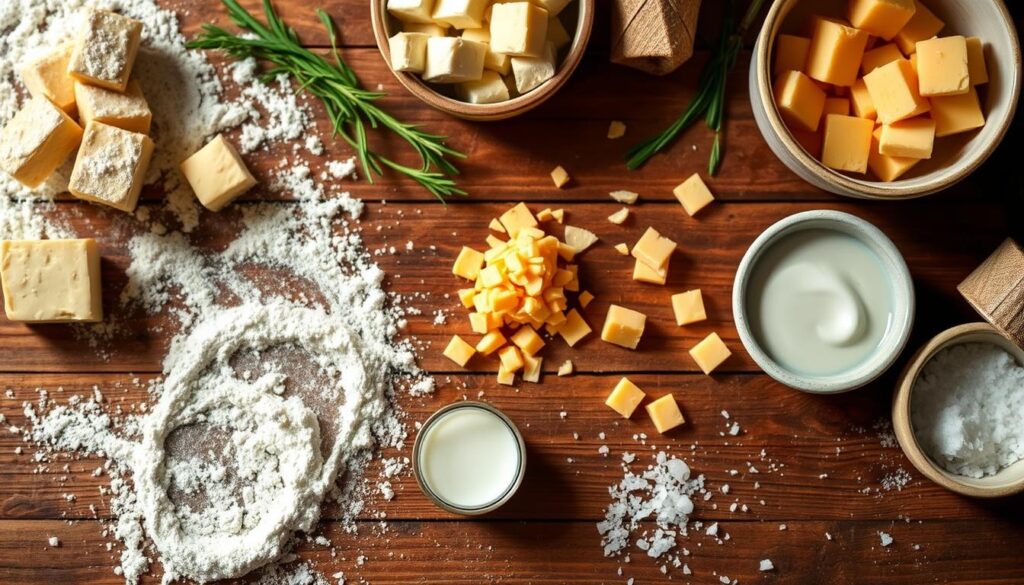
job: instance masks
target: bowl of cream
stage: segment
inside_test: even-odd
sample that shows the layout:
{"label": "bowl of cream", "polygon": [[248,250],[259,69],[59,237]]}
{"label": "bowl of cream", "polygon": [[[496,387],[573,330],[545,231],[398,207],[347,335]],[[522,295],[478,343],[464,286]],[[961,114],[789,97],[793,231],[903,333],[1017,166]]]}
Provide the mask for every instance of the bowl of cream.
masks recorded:
{"label": "bowl of cream", "polygon": [[769,376],[788,386],[808,392],[826,394],[849,391],[873,381],[893,364],[907,342],[913,322],[915,295],[910,274],[902,255],[890,239],[871,223],[850,214],[826,209],[794,214],[770,226],[750,246],[738,267],[733,290],[734,317],[740,338],[750,356]]}

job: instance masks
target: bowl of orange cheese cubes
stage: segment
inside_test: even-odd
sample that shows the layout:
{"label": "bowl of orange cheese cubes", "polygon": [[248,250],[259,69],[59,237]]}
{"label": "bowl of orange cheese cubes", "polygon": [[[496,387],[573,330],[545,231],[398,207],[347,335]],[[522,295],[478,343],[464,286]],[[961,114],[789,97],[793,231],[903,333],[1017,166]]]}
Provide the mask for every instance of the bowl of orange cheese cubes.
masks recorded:
{"label": "bowl of orange cheese cubes", "polygon": [[749,79],[754,118],[770,147],[785,165],[811,184],[837,194],[870,199],[897,199],[918,197],[938,192],[967,177],[988,158],[1010,128],[1020,94],[1021,56],[1015,25],[1000,0],[776,0],[770,8],[754,50]]}

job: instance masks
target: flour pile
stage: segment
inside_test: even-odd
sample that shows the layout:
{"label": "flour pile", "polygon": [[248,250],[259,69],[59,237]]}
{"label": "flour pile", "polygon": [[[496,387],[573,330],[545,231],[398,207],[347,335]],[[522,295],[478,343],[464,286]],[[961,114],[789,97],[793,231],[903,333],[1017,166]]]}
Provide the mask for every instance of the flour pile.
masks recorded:
{"label": "flour pile", "polygon": [[[395,393],[404,388],[419,394],[432,390],[432,382],[417,366],[411,344],[396,339],[405,322],[401,300],[383,291],[384,273],[371,261],[357,230],[363,204],[319,180],[304,163],[283,159],[270,188],[289,197],[289,202],[238,205],[218,215],[201,215],[194,197],[174,167],[213,134],[239,125],[247,153],[278,141],[295,141],[296,149],[321,154],[324,146],[308,132],[313,116],[284,80],[267,87],[255,80],[256,63],[235,63],[227,77],[240,85],[240,98],[225,102],[217,72],[201,53],[186,51],[175,13],[159,8],[152,0],[9,0],[0,5],[0,124],[13,116],[24,96],[15,69],[39,49],[51,49],[72,36],[76,10],[85,5],[109,8],[144,22],[143,44],[135,71],[154,113],[155,156],[148,179],[167,195],[161,205],[143,204],[133,217],[104,211],[112,226],[106,233],[85,233],[91,226],[79,206],[55,203],[52,196],[63,191],[67,180],[59,177],[33,193],[0,176],[0,238],[98,237],[111,246],[128,245],[127,282],[104,324],[76,326],[77,334],[99,349],[132,333],[126,324],[143,318],[165,323],[156,332],[172,338],[159,378],[147,387],[153,403],[132,414],[108,412],[101,389],[54,406],[42,389],[39,401],[23,404],[31,427],[24,436],[42,448],[35,459],[45,465],[53,451],[73,451],[106,457],[110,500],[115,519],[108,528],[124,545],[116,572],[134,585],[157,559],[164,567],[164,583],[183,577],[202,582],[239,576],[287,556],[297,534],[314,531],[325,497],[340,501],[342,520],[351,522],[361,510],[361,471],[377,446],[402,447],[406,431],[394,404]],[[349,161],[333,161],[320,179],[339,178],[355,166]],[[324,582],[303,564],[303,573],[289,582]]]}

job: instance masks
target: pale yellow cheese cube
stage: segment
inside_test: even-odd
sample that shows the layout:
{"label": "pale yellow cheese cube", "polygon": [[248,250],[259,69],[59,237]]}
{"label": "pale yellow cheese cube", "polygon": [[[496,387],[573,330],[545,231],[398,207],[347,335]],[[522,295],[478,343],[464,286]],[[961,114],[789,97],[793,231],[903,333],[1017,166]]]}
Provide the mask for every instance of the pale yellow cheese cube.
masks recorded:
{"label": "pale yellow cheese cube", "polygon": [[848,15],[850,21],[853,26],[875,36],[881,37],[886,40],[892,39],[911,19],[915,13],[915,0],[851,0],[849,4]]}
{"label": "pale yellow cheese cube", "polygon": [[203,206],[212,211],[219,211],[258,183],[251,174],[234,146],[220,134],[206,145],[179,165],[180,170],[187,180]]}
{"label": "pale yellow cheese cube", "polygon": [[900,59],[904,58],[903,54],[895,43],[888,43],[874,48],[865,52],[862,59],[861,66],[861,70],[862,74],[868,74],[878,67]]}
{"label": "pale yellow cheese cube", "polygon": [[636,349],[642,337],[646,321],[646,315],[642,313],[613,304],[609,308],[601,335],[603,341],[629,349]]}
{"label": "pale yellow cheese cube", "polygon": [[653,284],[664,285],[667,281],[669,264],[666,264],[663,268],[657,269],[652,268],[642,261],[637,259],[634,266],[634,271],[632,276],[633,280]]}
{"label": "pale yellow cheese cube", "polygon": [[68,65],[68,73],[78,81],[118,91],[125,91],[140,45],[143,26],[141,22],[109,11],[88,8],[83,11],[74,46]]}
{"label": "pale yellow cheese cube", "polygon": [[886,182],[890,182],[894,181],[904,174],[920,161],[920,159],[898,157],[894,157],[882,154],[879,150],[879,146],[878,139],[881,134],[881,126],[873,132],[871,150],[868,161],[868,165],[872,172],[881,180]]}
{"label": "pale yellow cheese cube", "polygon": [[489,0],[436,0],[433,15],[433,21],[444,23],[459,29],[481,28],[484,22],[484,11],[487,7]]}
{"label": "pale yellow cheese cube", "polygon": [[706,313],[700,288],[673,295],[671,299],[673,310],[678,326],[686,325],[706,320]]}
{"label": "pale yellow cheese cube", "polygon": [[556,61],[557,53],[553,43],[546,43],[540,56],[535,57],[529,56],[514,56],[510,59],[512,72],[518,93],[524,94],[536,88],[555,76],[557,65]]}
{"label": "pale yellow cheese cube", "polygon": [[774,40],[775,56],[773,70],[774,75],[778,76],[787,71],[804,72],[807,61],[811,42],[809,38],[786,34],[778,34]]}
{"label": "pale yellow cheese cube", "polygon": [[459,37],[428,37],[427,44],[426,62],[423,74],[423,80],[434,83],[458,83],[481,79],[484,69],[484,63],[488,46],[482,43],[465,40]]}
{"label": "pale yellow cheese cube", "polygon": [[812,79],[839,86],[851,86],[856,80],[862,58],[868,39],[868,33],[850,27],[839,21],[818,17],[814,21],[806,72]]}
{"label": "pale yellow cheese cube", "polygon": [[462,82],[456,86],[456,93],[464,102],[475,104],[488,104],[499,103],[510,99],[508,88],[498,72],[486,69],[479,80]]}
{"label": "pale yellow cheese cube", "polygon": [[444,356],[450,359],[461,367],[465,367],[469,360],[476,352],[474,347],[457,335],[454,335],[443,353]]}
{"label": "pale yellow cheese cube", "polygon": [[423,23],[417,22],[406,22],[403,26],[405,32],[426,34],[428,36],[435,36],[442,37],[447,36],[448,26],[432,22],[427,22]]}
{"label": "pale yellow cheese cube", "polygon": [[100,257],[96,242],[91,239],[72,240],[0,241],[0,274],[7,318],[12,321],[36,323],[80,322],[96,322],[102,320],[102,307]]}
{"label": "pale yellow cheese cube", "polygon": [[626,125],[620,121],[614,120],[610,122],[607,134],[607,139],[616,139],[620,138],[624,136],[626,132]]}
{"label": "pale yellow cheese cube", "polygon": [[930,106],[927,100],[921,96],[918,90],[918,77],[909,60],[901,59],[879,67],[862,78],[877,114],[879,123],[888,124],[916,116],[929,111]]}
{"label": "pale yellow cheese cube", "polygon": [[722,364],[731,354],[730,350],[726,346],[717,333],[712,333],[708,336],[689,351],[690,355],[705,374],[709,374]]}
{"label": "pale yellow cheese cube", "polygon": [[927,97],[958,95],[966,93],[971,87],[969,71],[967,44],[964,36],[951,36],[920,41],[917,44],[917,71],[920,95]]}
{"label": "pale yellow cheese cube", "polygon": [[536,219],[524,203],[521,202],[501,215],[498,219],[511,237],[515,238],[523,228],[530,228],[537,227],[538,223]]}
{"label": "pale yellow cheese cube", "polygon": [[551,172],[550,175],[554,184],[558,188],[562,188],[570,182],[571,178],[567,171],[560,165],[555,167]]}
{"label": "pale yellow cheese cube", "polygon": [[791,129],[813,132],[817,131],[826,100],[826,93],[816,85],[814,81],[801,72],[789,70],[780,74],[775,80],[773,91],[776,106],[782,118]]}
{"label": "pale yellow cheese cube", "polygon": [[387,0],[387,11],[396,18],[407,23],[433,23],[432,15],[434,10],[435,0]]}
{"label": "pale yellow cheese cube", "polygon": [[987,83],[989,79],[988,76],[983,43],[979,37],[967,37],[966,42],[968,54],[968,64],[970,80],[970,84],[974,86]]}
{"label": "pale yellow cheese cube", "polygon": [[871,141],[871,134],[874,128],[874,121],[867,119],[833,114],[826,117],[821,162],[826,166],[837,170],[860,173],[866,173]]}
{"label": "pale yellow cheese cube", "polygon": [[464,308],[468,309],[474,307],[474,298],[477,292],[472,288],[465,289],[461,289],[457,292],[460,301]]}
{"label": "pale yellow cheese cube", "polygon": [[86,125],[90,122],[99,122],[133,132],[144,134],[148,134],[150,130],[152,115],[148,104],[137,81],[131,79],[123,93],[104,88],[76,82],[74,86],[74,92],[81,124]]}
{"label": "pale yellow cheese cube", "polygon": [[578,312],[577,310],[573,309],[566,315],[566,321],[559,328],[558,333],[570,347],[574,346],[585,337],[593,331],[590,327]]}
{"label": "pale yellow cheese cube", "polygon": [[503,364],[499,364],[499,369],[497,375],[497,382],[502,385],[511,386],[514,384],[514,379],[515,373],[505,369]]}
{"label": "pale yellow cheese cube", "polygon": [[659,270],[667,266],[672,254],[676,248],[676,243],[664,237],[652,227],[650,227],[633,247],[631,253],[633,257],[655,270]]}
{"label": "pale yellow cheese cube", "polygon": [[[511,69],[510,57],[506,54],[494,52],[490,47],[490,35],[489,28],[485,27],[469,29],[463,31],[461,35],[463,39],[486,44],[488,47],[485,57],[484,65],[485,69],[491,70],[503,75],[507,75]],[[503,91],[505,95],[509,94],[507,85]],[[505,80],[499,79],[503,84]]]}
{"label": "pale yellow cheese cube", "polygon": [[893,38],[905,55],[912,55],[916,50],[916,43],[936,36],[944,28],[944,23],[930,11],[923,2],[917,0],[915,12],[911,18]]}
{"label": "pale yellow cheese cube", "polygon": [[136,208],[143,183],[151,158],[154,146],[152,141],[148,136],[97,122],[91,122],[86,127],[70,179],[68,188],[72,195],[81,199],[108,206],[127,212],[133,212]]}
{"label": "pale yellow cheese cube", "polygon": [[694,173],[689,178],[674,189],[673,193],[688,215],[693,216],[713,201],[714,197],[698,173]]}
{"label": "pale yellow cheese cube", "polygon": [[931,105],[931,110],[930,114],[936,125],[935,132],[935,137],[943,137],[980,128],[985,125],[985,118],[980,106],[978,95],[976,89],[972,87],[969,92],[959,95],[935,97],[930,99]]}
{"label": "pale yellow cheese cube", "polygon": [[36,97],[46,98],[70,115],[74,115],[76,111],[76,102],[74,92],[74,79],[67,73],[68,65],[74,44],[66,43],[59,47],[32,61],[21,68],[20,72],[23,83],[31,96]]}
{"label": "pale yellow cheese cube", "polygon": [[923,159],[931,158],[936,130],[936,122],[928,117],[920,117],[881,126],[881,132],[879,138],[879,153],[890,156]]}
{"label": "pale yellow cheese cube", "polygon": [[0,168],[26,187],[35,188],[47,179],[81,143],[83,131],[65,112],[43,97],[30,98],[0,132]]}
{"label": "pale yellow cheese cube", "polygon": [[673,395],[670,393],[652,402],[645,407],[656,429],[659,433],[663,434],[685,423],[685,420]]}
{"label": "pale yellow cheese cube", "polygon": [[476,345],[476,351],[484,355],[489,355],[506,344],[506,339],[500,331],[494,330],[487,333]]}
{"label": "pale yellow cheese cube", "polygon": [[562,377],[571,375],[574,371],[574,366],[573,361],[567,360],[557,369],[557,376]]}
{"label": "pale yellow cheese cube", "polygon": [[560,50],[570,44],[572,39],[568,32],[563,25],[560,19],[555,16],[550,16],[548,21],[547,34],[547,40],[555,46],[556,50]]}
{"label": "pale yellow cheese cube", "polygon": [[490,330],[489,323],[488,314],[474,312],[469,314],[469,318],[472,332],[484,335]]}
{"label": "pale yellow cheese cube", "polygon": [[524,366],[522,375],[524,382],[539,383],[542,370],[543,358],[523,354]]}
{"label": "pale yellow cheese cube", "polygon": [[545,50],[549,14],[547,10],[527,1],[495,3],[493,6],[489,23],[492,47],[494,51],[512,56],[525,57],[541,57]]}
{"label": "pale yellow cheese cube", "polygon": [[427,40],[431,36],[424,33],[399,32],[388,39],[391,67],[394,71],[416,73],[423,73],[426,63]]}
{"label": "pale yellow cheese cube", "polygon": [[646,395],[643,391],[627,378],[622,377],[605,401],[606,405],[614,410],[624,418],[630,418],[638,405],[642,402]]}
{"label": "pale yellow cheese cube", "polygon": [[528,326],[524,326],[511,335],[511,341],[522,350],[524,354],[532,356],[535,355],[544,347],[545,343],[532,327]]}
{"label": "pale yellow cheese cube", "polygon": [[505,346],[498,351],[498,355],[503,369],[507,372],[515,372],[523,368],[524,364],[520,350],[514,346]]}

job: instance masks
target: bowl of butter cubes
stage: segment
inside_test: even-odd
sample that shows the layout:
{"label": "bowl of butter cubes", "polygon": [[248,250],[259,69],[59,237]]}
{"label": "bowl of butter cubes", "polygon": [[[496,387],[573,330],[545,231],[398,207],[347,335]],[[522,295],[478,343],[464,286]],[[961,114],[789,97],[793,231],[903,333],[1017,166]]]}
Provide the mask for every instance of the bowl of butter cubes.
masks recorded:
{"label": "bowl of butter cubes", "polygon": [[581,60],[593,26],[594,0],[371,0],[374,36],[382,55],[398,79],[411,93],[430,106],[458,117],[473,120],[502,120],[521,114],[543,103],[565,83]]}

